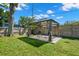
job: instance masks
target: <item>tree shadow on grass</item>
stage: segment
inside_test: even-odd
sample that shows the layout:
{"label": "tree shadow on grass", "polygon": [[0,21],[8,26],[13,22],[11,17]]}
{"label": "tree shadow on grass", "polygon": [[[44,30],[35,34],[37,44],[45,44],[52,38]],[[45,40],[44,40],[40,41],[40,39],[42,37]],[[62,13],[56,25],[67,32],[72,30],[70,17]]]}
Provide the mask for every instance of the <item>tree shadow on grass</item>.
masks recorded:
{"label": "tree shadow on grass", "polygon": [[22,41],[27,43],[35,47],[39,47],[49,42],[46,42],[36,39],[25,37],[21,37],[17,39],[23,40]]}

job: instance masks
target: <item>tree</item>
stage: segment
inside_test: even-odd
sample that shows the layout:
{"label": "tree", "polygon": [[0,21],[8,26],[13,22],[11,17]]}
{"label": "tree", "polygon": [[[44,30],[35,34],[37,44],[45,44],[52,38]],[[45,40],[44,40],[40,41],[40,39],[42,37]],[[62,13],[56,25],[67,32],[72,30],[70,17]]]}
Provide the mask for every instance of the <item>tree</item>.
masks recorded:
{"label": "tree", "polygon": [[12,34],[13,22],[13,17],[12,17],[14,13],[15,9],[16,6],[17,8],[18,4],[19,3],[9,3],[11,4],[5,3],[1,3],[3,4],[0,4],[1,7],[9,9],[9,13],[8,24],[9,22],[8,31],[8,36],[11,36]]}
{"label": "tree", "polygon": [[13,23],[13,17],[12,17],[14,13],[15,9],[16,6],[17,8],[18,4],[16,3],[10,3],[9,5],[10,13],[8,21],[9,25],[8,30],[8,36],[11,36],[12,35]]}
{"label": "tree", "polygon": [[67,21],[64,23],[64,27],[66,25],[79,25],[79,21],[74,21],[76,20],[72,21]]}
{"label": "tree", "polygon": [[27,23],[26,22],[26,17],[22,16],[21,16],[19,21],[19,25],[24,28],[23,32],[21,33],[20,31],[21,31],[21,27],[19,32],[20,32],[19,35],[20,34],[24,34],[24,31],[25,33]]}
{"label": "tree", "polygon": [[[29,30],[34,26],[33,22],[35,21],[33,16],[33,18],[31,17],[29,17],[21,16],[19,22],[19,23],[23,28],[24,26],[24,30],[23,33],[26,33],[26,28],[27,30],[27,35],[29,38],[30,31]],[[32,25],[31,26],[31,24],[32,24]]]}

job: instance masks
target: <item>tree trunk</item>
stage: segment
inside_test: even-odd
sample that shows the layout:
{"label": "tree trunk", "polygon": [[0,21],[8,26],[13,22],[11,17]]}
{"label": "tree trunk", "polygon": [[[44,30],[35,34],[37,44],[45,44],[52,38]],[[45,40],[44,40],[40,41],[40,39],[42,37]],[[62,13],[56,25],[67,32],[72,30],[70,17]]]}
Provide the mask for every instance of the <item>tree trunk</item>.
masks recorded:
{"label": "tree trunk", "polygon": [[8,36],[11,36],[12,35],[13,23],[13,17],[12,17],[14,10],[14,4],[12,3],[10,3],[10,8],[9,6],[10,10],[10,14],[8,22],[9,23],[8,30]]}
{"label": "tree trunk", "polygon": [[8,36],[11,36],[12,34],[13,25],[11,20],[10,19],[8,30]]}
{"label": "tree trunk", "polygon": [[23,35],[26,35],[26,28],[24,28],[23,33]]}
{"label": "tree trunk", "polygon": [[19,29],[19,35],[22,35],[21,28],[20,26]]}
{"label": "tree trunk", "polygon": [[29,33],[29,29],[27,29],[27,36],[28,38],[30,34]]}
{"label": "tree trunk", "polygon": [[31,34],[31,30],[30,26],[27,30],[28,32],[27,31],[27,36],[28,38]]}

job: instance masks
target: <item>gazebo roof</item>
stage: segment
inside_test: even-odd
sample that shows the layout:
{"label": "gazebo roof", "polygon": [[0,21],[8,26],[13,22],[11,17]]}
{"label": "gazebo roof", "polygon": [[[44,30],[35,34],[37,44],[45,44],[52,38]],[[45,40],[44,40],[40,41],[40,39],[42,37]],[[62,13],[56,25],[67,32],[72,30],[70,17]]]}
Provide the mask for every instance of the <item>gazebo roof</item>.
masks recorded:
{"label": "gazebo roof", "polygon": [[45,19],[40,19],[40,21],[38,21],[35,23],[47,21],[51,21],[57,24],[60,24],[58,22],[52,19],[51,19],[43,18]]}
{"label": "gazebo roof", "polygon": [[[33,22],[36,23],[36,24],[41,22],[50,21],[56,23],[58,25],[60,24],[56,21],[52,19],[42,18],[44,19],[41,19],[38,21]],[[30,25],[33,24],[32,22]]]}

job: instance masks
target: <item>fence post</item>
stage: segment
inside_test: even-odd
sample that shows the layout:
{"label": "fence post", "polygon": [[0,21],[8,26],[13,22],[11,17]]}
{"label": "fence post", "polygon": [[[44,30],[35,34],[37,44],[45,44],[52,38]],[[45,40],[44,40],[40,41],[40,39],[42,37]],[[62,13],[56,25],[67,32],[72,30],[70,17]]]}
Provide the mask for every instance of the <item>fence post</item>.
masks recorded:
{"label": "fence post", "polygon": [[71,37],[73,37],[73,25],[71,25]]}

